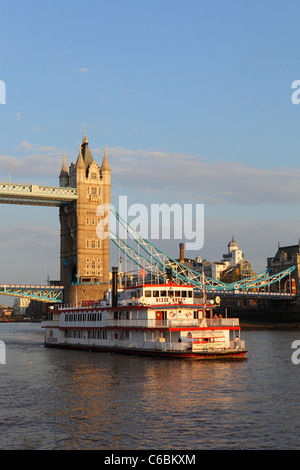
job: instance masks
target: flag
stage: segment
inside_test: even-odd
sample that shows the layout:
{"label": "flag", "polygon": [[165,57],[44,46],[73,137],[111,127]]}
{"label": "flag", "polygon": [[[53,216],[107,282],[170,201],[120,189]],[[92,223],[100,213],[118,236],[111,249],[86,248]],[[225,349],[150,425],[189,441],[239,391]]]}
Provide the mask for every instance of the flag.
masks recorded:
{"label": "flag", "polygon": [[9,168],[12,173],[13,169],[11,163],[9,163]]}

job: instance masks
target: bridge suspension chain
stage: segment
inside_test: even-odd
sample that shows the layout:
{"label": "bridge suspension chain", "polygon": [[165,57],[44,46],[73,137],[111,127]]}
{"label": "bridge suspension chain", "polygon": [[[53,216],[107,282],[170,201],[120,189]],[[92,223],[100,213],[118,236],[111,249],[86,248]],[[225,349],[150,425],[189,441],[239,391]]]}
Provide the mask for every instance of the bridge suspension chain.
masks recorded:
{"label": "bridge suspension chain", "polygon": [[[117,220],[124,228],[128,234],[137,244],[140,247],[146,252],[148,256],[156,262],[156,265],[161,267],[165,272],[167,267],[172,270],[172,277],[176,278],[182,282],[188,282],[198,287],[203,288],[205,283],[208,289],[209,286],[218,287],[224,289],[227,285],[219,281],[212,279],[192,269],[185,266],[176,260],[167,255],[160,250],[149,241],[145,239],[126,222],[114,208],[111,209]],[[123,253],[126,245],[126,250],[128,253],[131,247],[123,241],[121,241],[123,248]],[[114,241],[116,242],[116,237],[119,241],[121,239],[114,234],[113,234]],[[137,252],[134,249],[135,255]]]}

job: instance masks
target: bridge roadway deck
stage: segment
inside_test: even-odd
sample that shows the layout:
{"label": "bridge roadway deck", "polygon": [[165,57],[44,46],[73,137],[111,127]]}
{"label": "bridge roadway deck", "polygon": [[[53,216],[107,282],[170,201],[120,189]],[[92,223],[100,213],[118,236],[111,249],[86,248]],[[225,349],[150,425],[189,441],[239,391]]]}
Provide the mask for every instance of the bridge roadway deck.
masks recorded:
{"label": "bridge roadway deck", "polygon": [[238,298],[247,298],[268,299],[289,300],[296,300],[296,293],[267,292],[252,291],[230,290],[216,290],[214,291],[208,291],[207,293],[209,297],[221,296]]}
{"label": "bridge roadway deck", "polygon": [[78,196],[75,188],[67,187],[54,187],[29,184],[0,183],[0,203],[13,204],[48,206],[58,207],[76,200]]}
{"label": "bridge roadway deck", "polygon": [[[19,297],[25,297],[46,302],[62,303],[63,297],[64,286],[16,284],[0,284],[0,295],[9,295]],[[210,291],[207,293],[209,298],[213,298],[217,296],[236,298],[266,299],[287,300],[296,300],[296,294],[290,293],[269,292],[241,291],[219,291]]]}

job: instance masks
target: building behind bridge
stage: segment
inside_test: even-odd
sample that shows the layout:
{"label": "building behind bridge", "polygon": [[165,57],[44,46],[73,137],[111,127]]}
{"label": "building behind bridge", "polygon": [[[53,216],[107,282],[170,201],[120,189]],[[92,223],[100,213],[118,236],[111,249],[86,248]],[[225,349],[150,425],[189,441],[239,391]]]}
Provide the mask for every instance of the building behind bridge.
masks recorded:
{"label": "building behind bridge", "polygon": [[270,271],[270,276],[271,276],[294,266],[297,268],[288,276],[282,279],[280,282],[270,286],[270,291],[300,293],[300,239],[298,244],[294,245],[286,246],[281,247],[278,243],[278,248],[276,253],[274,257],[267,258],[267,267]]}
{"label": "building behind bridge", "polygon": [[228,250],[227,253],[223,254],[223,259],[220,261],[211,261],[203,260],[199,255],[195,260],[184,257],[184,244],[180,243],[180,256],[177,261],[193,270],[201,273],[203,269],[204,275],[212,279],[216,279],[229,284],[254,275],[250,261],[245,258],[243,252],[239,247],[239,246],[232,236],[232,240],[227,245]]}

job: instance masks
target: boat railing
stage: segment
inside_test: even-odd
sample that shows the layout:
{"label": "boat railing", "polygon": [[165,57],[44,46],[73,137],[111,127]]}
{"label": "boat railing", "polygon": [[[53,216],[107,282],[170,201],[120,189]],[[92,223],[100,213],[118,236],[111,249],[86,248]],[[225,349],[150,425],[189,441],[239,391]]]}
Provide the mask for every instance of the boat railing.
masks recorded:
{"label": "boat railing", "polygon": [[[81,301],[76,303],[63,304],[59,304],[53,305],[53,309],[54,311],[61,310],[75,310],[75,309],[84,307],[87,308],[94,308],[102,306],[99,304],[103,302],[104,301],[100,301],[88,302]],[[103,307],[105,307],[105,305],[103,305]],[[109,305],[108,303],[107,306]]]}
{"label": "boat railing", "polygon": [[109,327],[147,328],[170,328],[193,327],[197,328],[226,327],[239,327],[239,318],[232,318],[230,319],[219,319],[218,323],[214,323],[213,320],[209,319],[200,320],[198,319],[174,319],[170,320],[160,319],[107,319],[105,323]]}
{"label": "boat railing", "polygon": [[220,319],[216,322],[212,319],[174,319],[170,320],[160,319],[108,319],[101,321],[102,320],[87,319],[87,318],[80,320],[69,320],[64,317],[60,319],[44,322],[48,326],[57,326],[73,328],[77,328],[81,327],[92,328],[104,327],[111,328],[148,328],[152,329],[167,328],[180,328],[184,327],[197,328],[209,328],[213,327],[226,328],[239,327],[239,318],[228,318]]}
{"label": "boat railing", "polygon": [[232,349],[245,349],[245,341],[243,340],[237,339],[233,341],[230,341],[229,344],[229,348]]}
{"label": "boat railing", "polygon": [[205,318],[200,321],[203,327],[206,321],[207,327],[228,327],[239,326],[239,319],[237,318]]}

